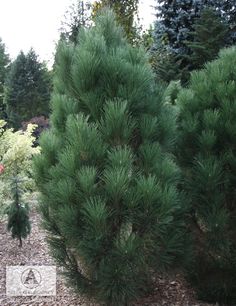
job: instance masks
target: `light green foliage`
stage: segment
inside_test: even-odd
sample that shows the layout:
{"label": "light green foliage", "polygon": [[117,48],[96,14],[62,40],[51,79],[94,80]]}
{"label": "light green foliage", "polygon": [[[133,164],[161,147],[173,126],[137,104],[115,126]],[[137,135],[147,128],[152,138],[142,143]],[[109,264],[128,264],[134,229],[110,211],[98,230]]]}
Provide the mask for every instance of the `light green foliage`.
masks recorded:
{"label": "light green foliage", "polygon": [[26,191],[31,191],[35,189],[34,182],[32,178],[32,156],[39,153],[40,150],[39,147],[33,147],[33,143],[35,139],[32,135],[35,126],[31,125],[30,124],[25,132],[21,131],[14,132],[13,129],[9,129],[5,128],[6,122],[0,119],[0,163],[4,165],[4,171],[1,175],[0,186],[0,196],[1,208],[1,212],[11,198],[11,189],[10,185],[12,177],[18,175],[22,181],[22,187],[26,193]]}
{"label": "light green foliage", "polygon": [[136,24],[138,20],[138,7],[139,1],[137,0],[122,0],[118,1],[114,0],[98,0],[93,3],[93,16],[96,16],[99,12],[99,11],[105,7],[109,7],[113,10],[116,15],[116,19],[118,23],[123,29],[129,42],[133,44],[138,41],[139,41],[140,37],[139,36],[137,24]]}
{"label": "light green foliage", "polygon": [[14,132],[14,130],[10,128],[11,129],[5,129],[6,122],[0,119],[0,163],[4,164],[5,170],[5,175],[14,175],[17,171],[17,173],[30,172],[32,156],[40,151],[39,147],[33,147],[33,143],[35,139],[32,135],[32,133],[35,128],[35,126],[31,124],[28,125],[27,130],[23,132],[21,130]]}
{"label": "light green foliage", "polygon": [[179,93],[182,88],[180,81],[171,81],[167,87],[164,93],[164,100],[166,103],[170,103],[170,104],[174,105],[176,104],[176,100]]}
{"label": "light green foliage", "polygon": [[209,301],[236,304],[236,238],[236,208],[235,203],[236,195],[235,191],[236,181],[236,98],[236,47],[222,50],[219,59],[207,64],[205,69],[192,73],[189,87],[180,91],[177,100],[177,104],[180,109],[180,137],[179,158],[185,178],[185,188],[188,193],[192,209],[192,231],[195,237],[195,248],[196,264],[192,272],[192,279],[198,290],[200,297]]}
{"label": "light green foliage", "polygon": [[170,151],[174,148],[176,135],[175,115],[170,104],[163,101],[163,88],[156,85],[148,59],[143,49],[131,47],[123,36],[123,30],[115,24],[115,16],[107,9],[96,21],[96,26],[81,32],[77,45],[64,43],[60,45],[54,83],[54,93],[52,99],[51,129],[41,137],[42,154],[36,156],[35,165],[36,182],[42,194],[41,209],[44,225],[48,232],[48,238],[52,252],[59,265],[64,267],[65,274],[69,282],[77,291],[94,297],[106,305],[128,305],[147,290],[150,286],[152,271],[161,271],[180,264],[182,259],[188,256],[184,222],[185,208],[184,196],[177,190],[180,174]]}
{"label": "light green foliage", "polygon": [[152,25],[150,25],[148,29],[143,30],[141,34],[139,43],[147,50],[150,50],[152,48],[154,40],[153,42],[153,32],[154,30]]}

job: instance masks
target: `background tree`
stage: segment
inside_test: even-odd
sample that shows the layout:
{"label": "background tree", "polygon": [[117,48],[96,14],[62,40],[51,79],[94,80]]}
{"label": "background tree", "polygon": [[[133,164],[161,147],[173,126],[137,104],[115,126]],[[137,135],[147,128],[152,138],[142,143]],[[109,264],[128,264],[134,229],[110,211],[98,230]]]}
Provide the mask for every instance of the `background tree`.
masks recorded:
{"label": "background tree", "polygon": [[[152,66],[154,72],[156,76],[157,82],[162,82],[167,85],[168,84],[172,81],[175,80],[180,80],[182,81],[188,79],[188,75],[189,75],[188,70],[187,68],[182,68],[181,65],[181,60],[178,60],[176,56],[172,53],[170,52],[169,48],[163,45],[159,45],[155,50],[150,50],[149,55],[150,53],[150,62]],[[187,77],[184,77],[186,72],[187,76]]]}
{"label": "background tree", "polygon": [[160,0],[156,8],[158,10],[156,15],[158,19],[156,22],[156,29],[155,36],[157,40],[164,40],[164,43],[168,44],[173,51],[178,54],[188,54],[188,50],[185,42],[191,40],[190,36],[193,31],[193,24],[195,23],[196,19],[200,17],[201,13],[204,8],[211,8],[217,12],[222,19],[227,25],[227,27],[232,29],[229,44],[233,44],[235,40],[236,29],[234,28],[236,24],[236,19],[235,15],[236,9],[234,0],[198,0],[199,1],[189,0],[175,1],[169,0]]}
{"label": "background tree", "polygon": [[149,51],[151,48],[153,44],[153,32],[154,30],[153,25],[150,25],[146,30],[142,31],[142,33],[140,35],[140,44],[138,45],[142,45],[145,49],[145,50]]}
{"label": "background tree", "polygon": [[8,54],[6,52],[5,44],[3,43],[1,39],[0,40],[0,117],[1,119],[6,118],[5,106],[3,102],[4,98],[4,87],[6,76],[7,74],[10,61]]}
{"label": "background tree", "polygon": [[70,7],[67,11],[62,22],[61,33],[61,38],[76,44],[77,42],[77,37],[79,32],[82,27],[89,26],[91,22],[91,5],[89,1],[86,1],[76,0]]}
{"label": "background tree", "polygon": [[226,45],[226,38],[229,31],[226,26],[226,25],[222,20],[216,13],[215,11],[210,8],[203,10],[200,17],[196,21],[196,22],[193,26],[194,30],[193,35],[193,41],[187,42],[185,43],[190,49],[191,54],[189,58],[191,62],[191,70],[201,68],[208,61],[210,61],[216,58],[220,49]]}
{"label": "background tree", "polygon": [[45,64],[39,62],[34,50],[31,49],[26,56],[22,51],[13,63],[11,67],[5,88],[5,102],[9,123],[15,127],[20,127],[21,121],[26,121],[33,117],[42,115],[47,116],[49,112],[49,103],[51,88],[51,82],[50,75],[45,65]]}
{"label": "background tree", "polygon": [[162,87],[156,87],[153,74],[144,51],[128,44],[122,35],[123,31],[115,24],[115,16],[108,10],[96,19],[96,26],[81,32],[77,46],[62,44],[58,52],[59,59],[54,82],[54,92],[52,100],[51,130],[42,135],[41,142],[42,154],[35,159],[36,180],[42,194],[41,209],[45,227],[48,231],[50,246],[59,265],[64,267],[67,278],[77,291],[93,296],[107,305],[126,305],[150,288],[152,271],[162,270],[180,263],[183,255],[187,256],[184,229],[184,198],[177,190],[179,171],[175,164],[169,151],[173,147],[176,134],[175,129],[175,115],[169,105],[162,102],[163,91]]}
{"label": "background tree", "polygon": [[172,62],[174,57],[174,62],[177,66],[182,79],[182,83],[186,83],[189,78],[189,74],[187,72],[192,70],[191,61],[191,57],[192,51],[186,42],[191,43],[194,39],[194,35],[191,34],[194,32],[194,25],[197,20],[205,8],[212,8],[225,24],[229,34],[225,38],[228,45],[232,45],[236,42],[235,1],[233,0],[197,0],[199,1],[191,0],[184,0],[180,1],[174,0],[162,0],[157,2],[156,11],[157,9],[157,20],[155,23],[153,51],[159,52],[159,46],[162,45],[166,46],[168,53],[172,54],[171,60]]}
{"label": "background tree", "polygon": [[184,1],[170,0],[158,0],[156,8],[157,14],[156,13],[157,19],[155,26],[155,37],[156,41],[160,41],[164,44],[169,46],[172,52],[176,54],[188,54],[188,50],[186,46],[185,42],[189,37],[189,32],[193,30],[192,26],[195,20],[200,14],[203,5],[203,1],[183,0]]}
{"label": "background tree", "polygon": [[137,0],[123,0],[119,1],[115,0],[100,0],[95,2],[93,5],[93,14],[95,17],[98,11],[107,6],[114,10],[118,23],[121,25],[125,32],[127,38],[128,38],[129,42],[133,44],[137,40],[139,35],[138,32],[139,31],[137,26],[138,16],[138,7],[139,1]]}
{"label": "background tree", "polygon": [[188,193],[192,211],[192,220],[191,227],[195,240],[195,264],[190,274],[193,284],[197,287],[200,298],[208,301],[235,305],[236,301],[236,228],[235,224],[236,214],[236,208],[235,204],[236,198],[235,188],[236,182],[236,133],[236,125],[235,121],[236,111],[236,83],[236,48],[230,48],[221,52],[219,59],[207,64],[205,70],[193,72],[187,89],[181,89],[177,99],[177,104],[180,108],[179,128],[180,132],[179,160],[185,177],[185,189]]}

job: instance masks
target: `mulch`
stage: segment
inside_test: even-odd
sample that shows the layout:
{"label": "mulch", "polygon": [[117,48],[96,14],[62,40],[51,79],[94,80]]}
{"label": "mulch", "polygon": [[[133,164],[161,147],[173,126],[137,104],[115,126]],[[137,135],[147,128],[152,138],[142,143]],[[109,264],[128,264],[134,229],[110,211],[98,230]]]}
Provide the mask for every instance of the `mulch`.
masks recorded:
{"label": "mulch", "polygon": [[[57,273],[57,292],[56,296],[45,297],[39,296],[20,296],[14,297],[6,295],[6,267],[12,265],[56,265],[50,255],[45,239],[45,232],[40,226],[40,217],[35,208],[35,205],[33,205],[30,218],[31,218],[32,230],[30,236],[23,241],[23,247],[19,248],[17,241],[12,239],[10,235],[6,230],[6,220],[1,220],[0,225],[0,306],[80,306],[98,306],[97,304],[87,301],[85,298],[76,296],[65,284],[59,273]],[[181,275],[182,274],[174,273],[176,274],[165,276],[157,276],[155,280],[155,289],[151,295],[133,304],[132,306],[212,306],[212,305],[197,301],[193,289],[189,286]],[[56,269],[60,272],[60,266]]]}

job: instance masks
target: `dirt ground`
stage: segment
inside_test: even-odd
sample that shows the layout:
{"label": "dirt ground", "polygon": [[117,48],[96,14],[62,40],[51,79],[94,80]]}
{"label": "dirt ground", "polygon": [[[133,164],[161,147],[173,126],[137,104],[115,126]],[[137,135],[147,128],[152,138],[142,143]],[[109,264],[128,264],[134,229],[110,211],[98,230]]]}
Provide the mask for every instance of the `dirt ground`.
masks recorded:
{"label": "dirt ground", "polygon": [[[60,275],[57,272],[56,296],[45,297],[37,296],[21,296],[16,297],[6,296],[6,266],[13,265],[55,265],[54,260],[50,257],[45,239],[45,234],[43,230],[40,226],[40,217],[35,208],[32,208],[31,215],[32,232],[28,238],[23,241],[23,247],[19,249],[17,241],[12,239],[6,229],[6,220],[0,221],[0,306],[77,306],[81,305],[86,306],[99,306],[80,297],[76,296],[73,292],[66,287]],[[155,281],[156,286],[153,294],[150,296],[137,302],[132,306],[212,306],[212,305],[199,302],[195,298],[194,292],[179,274],[176,274],[171,276],[165,277],[158,276]]]}

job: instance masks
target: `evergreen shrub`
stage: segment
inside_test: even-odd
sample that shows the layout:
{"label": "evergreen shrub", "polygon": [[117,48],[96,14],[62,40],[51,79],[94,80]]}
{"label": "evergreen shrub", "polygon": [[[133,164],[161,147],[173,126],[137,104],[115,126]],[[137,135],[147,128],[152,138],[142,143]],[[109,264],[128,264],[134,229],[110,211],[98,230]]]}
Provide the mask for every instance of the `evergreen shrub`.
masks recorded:
{"label": "evergreen shrub", "polygon": [[204,70],[192,72],[189,88],[180,90],[177,100],[177,104],[180,110],[179,127],[180,131],[179,160],[185,177],[185,189],[191,202],[191,230],[194,236],[195,246],[195,264],[191,271],[190,276],[199,293],[199,297],[212,302],[236,303],[236,207],[235,203],[236,199],[236,94],[236,47],[221,50],[219,58],[207,64]]}
{"label": "evergreen shrub", "polygon": [[163,88],[156,86],[153,74],[144,50],[130,46],[124,38],[121,28],[116,25],[113,13],[106,9],[97,19],[94,27],[80,32],[77,46],[64,42],[59,46],[52,101],[52,113],[50,119],[50,129],[43,134],[40,141],[42,152],[35,160],[35,173],[37,184],[42,194],[41,205],[44,226],[48,232],[48,239],[52,253],[59,265],[64,267],[64,274],[77,291],[103,302],[107,305],[130,305],[131,301],[143,294],[150,286],[153,271],[162,271],[170,267],[176,267],[186,255],[184,214],[185,210],[184,197],[177,189],[180,173],[171,153],[176,137],[175,112],[171,112],[171,106],[163,101]]}

